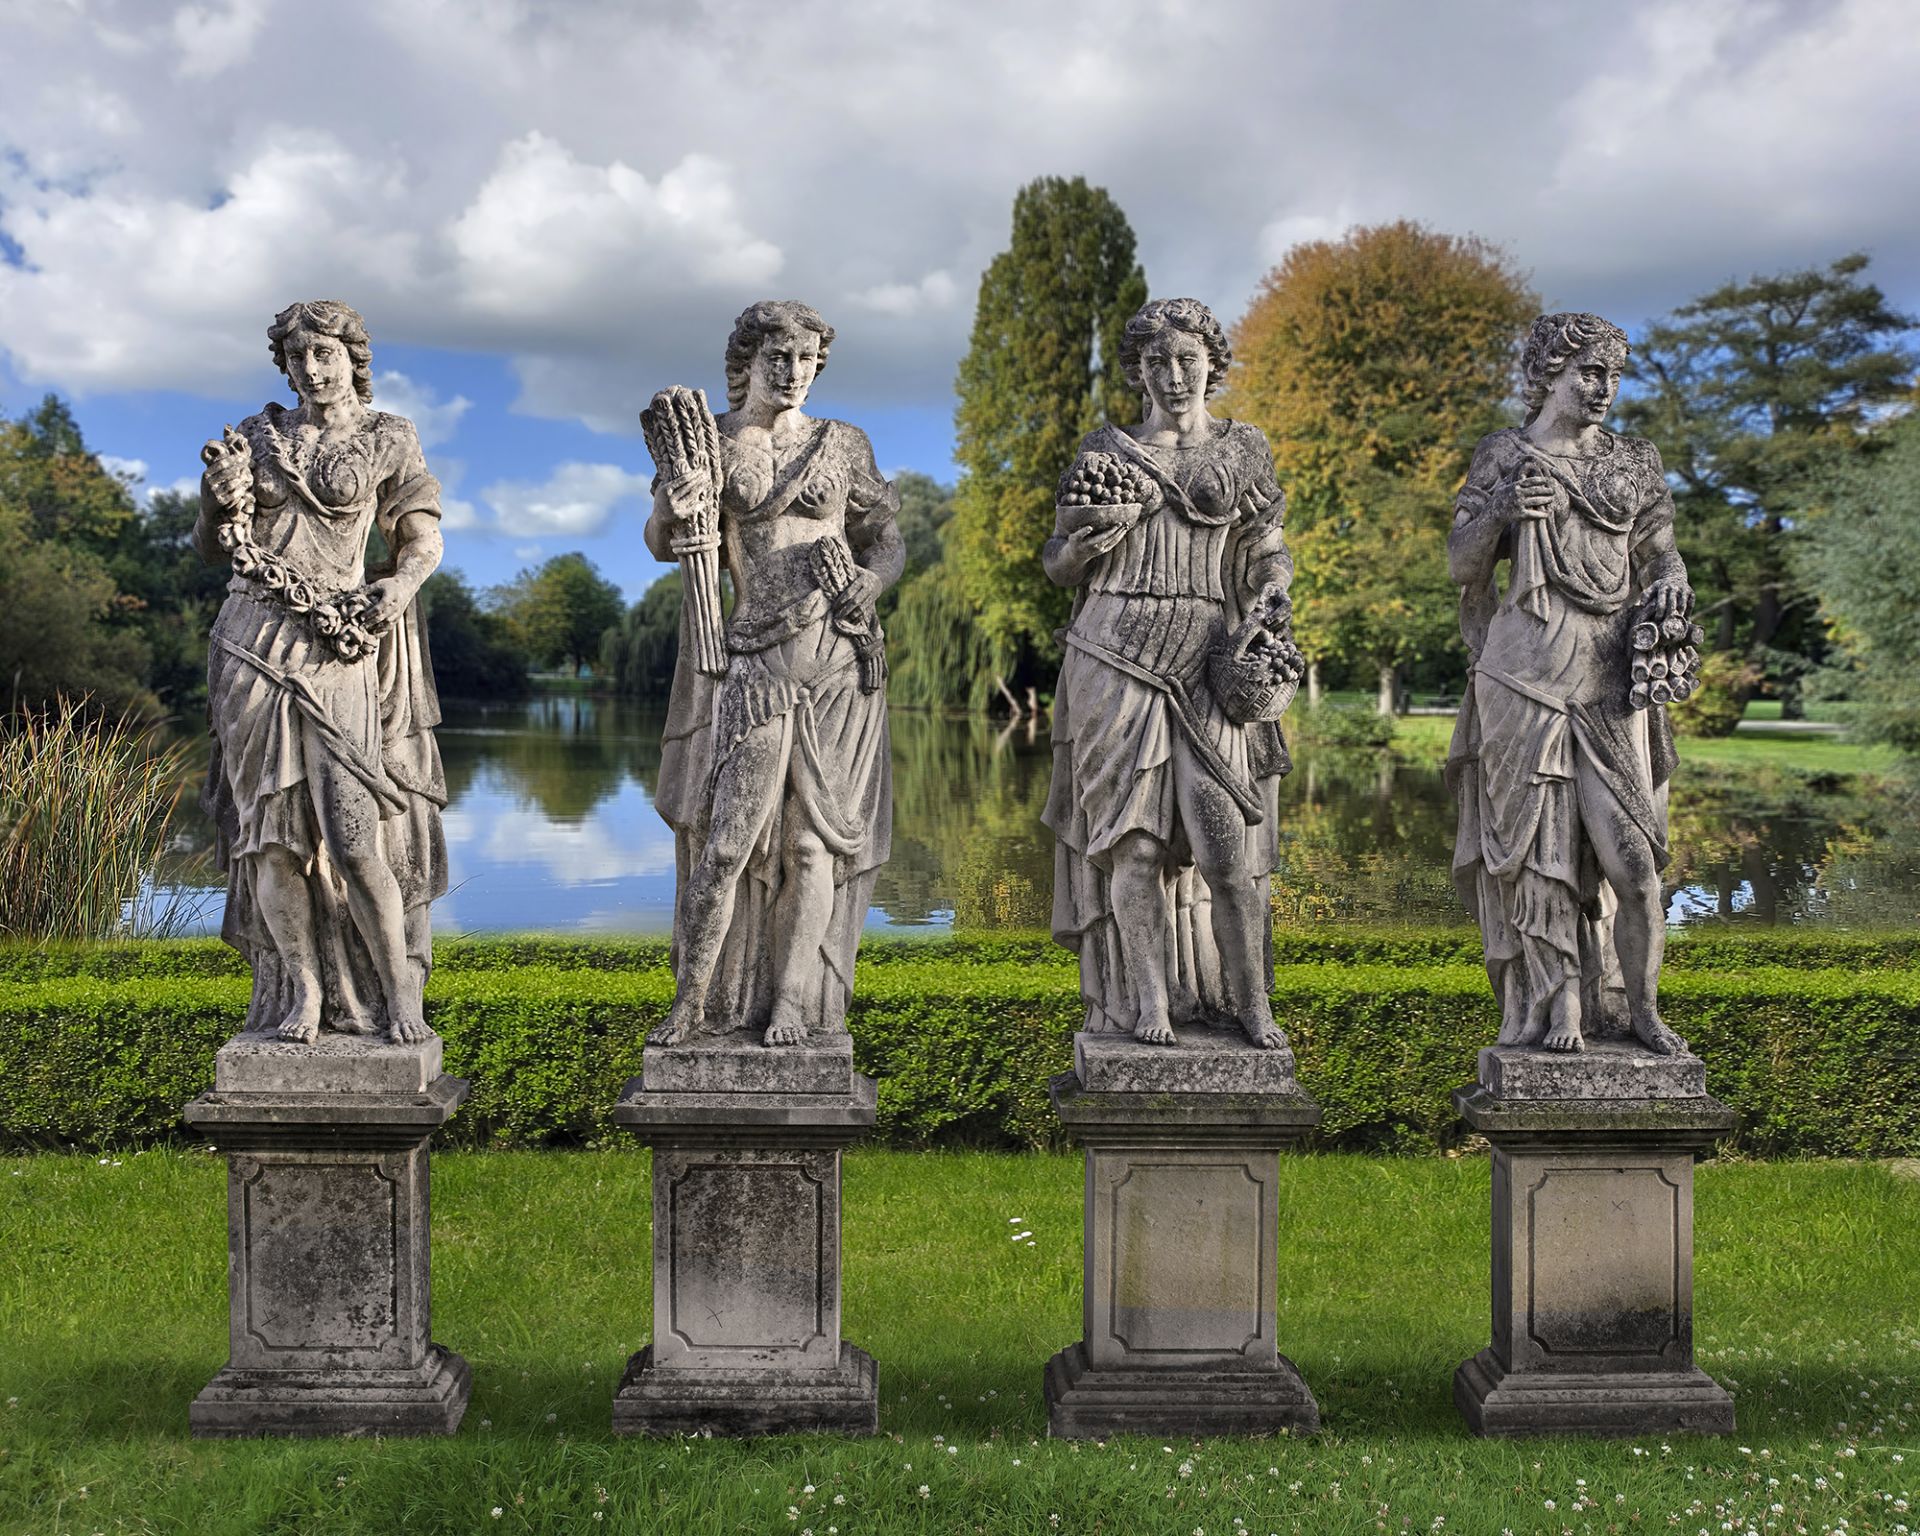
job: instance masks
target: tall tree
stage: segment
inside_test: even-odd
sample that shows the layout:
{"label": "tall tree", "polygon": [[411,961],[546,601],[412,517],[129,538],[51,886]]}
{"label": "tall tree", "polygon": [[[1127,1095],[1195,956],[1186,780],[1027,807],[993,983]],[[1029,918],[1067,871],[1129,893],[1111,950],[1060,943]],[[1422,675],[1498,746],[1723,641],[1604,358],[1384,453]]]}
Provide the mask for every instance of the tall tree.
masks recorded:
{"label": "tall tree", "polygon": [[1380,682],[1382,711],[1391,710],[1401,665],[1458,646],[1455,594],[1446,572],[1445,546],[1453,497],[1478,438],[1501,423],[1521,330],[1538,310],[1538,298],[1501,249],[1477,238],[1451,236],[1403,221],[1352,230],[1340,240],[1297,244],[1265,278],[1232,337],[1237,361],[1223,408],[1267,431],[1288,503],[1287,536],[1297,564],[1293,592],[1298,642],[1312,663],[1336,660],[1373,669]]}
{"label": "tall tree", "polygon": [[527,693],[528,656],[514,645],[509,627],[499,615],[482,610],[466,578],[458,571],[444,568],[431,575],[421,589],[420,599],[427,632],[427,645],[438,691],[443,697],[473,699],[518,698]]}
{"label": "tall tree", "polygon": [[1053,633],[1068,617],[1070,595],[1048,582],[1037,556],[1053,527],[1057,487],[1083,436],[1109,418],[1132,418],[1136,403],[1120,372],[1117,353],[1126,321],[1148,296],[1131,226],[1111,196],[1083,180],[1045,177],[1022,188],[1014,202],[1010,245],[982,274],[970,348],[958,370],[957,457],[963,467],[948,545],[965,598],[994,651],[1043,662],[1058,658]]}
{"label": "tall tree", "polygon": [[523,569],[512,583],[489,590],[487,608],[503,617],[518,644],[541,665],[567,664],[576,673],[600,656],[603,634],[620,622],[626,608],[620,588],[604,577],[583,553],[573,552],[552,557],[536,570]]}
{"label": "tall tree", "polygon": [[1908,415],[1875,434],[1880,452],[1853,460],[1836,478],[1827,510],[1809,519],[1796,564],[1838,643],[1858,671],[1856,694],[1865,710],[1863,725],[1907,753],[1920,755],[1920,604],[1914,596],[1915,573],[1920,571],[1920,416]]}
{"label": "tall tree", "polygon": [[641,700],[664,702],[669,696],[679,651],[679,631],[683,602],[683,577],[677,569],[658,577],[604,638],[601,660],[603,672],[611,677],[619,694]]}
{"label": "tall tree", "polygon": [[1827,266],[1727,283],[1649,326],[1635,345],[1621,421],[1656,441],[1674,487],[1679,544],[1716,647],[1741,651],[1778,685],[1790,686],[1821,641],[1811,594],[1797,576],[1793,548],[1807,514],[1818,509],[1825,485],[1846,462],[1870,446],[1869,427],[1912,387],[1914,358],[1898,339],[1914,327],[1863,274],[1870,259],[1856,252]]}

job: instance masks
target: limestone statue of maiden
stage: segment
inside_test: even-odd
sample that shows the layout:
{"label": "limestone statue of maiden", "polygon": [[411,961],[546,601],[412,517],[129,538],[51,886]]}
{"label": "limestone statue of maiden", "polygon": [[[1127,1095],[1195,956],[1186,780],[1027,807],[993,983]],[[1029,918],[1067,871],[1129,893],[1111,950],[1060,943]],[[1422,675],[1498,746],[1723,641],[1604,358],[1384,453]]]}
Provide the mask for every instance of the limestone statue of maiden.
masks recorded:
{"label": "limestone statue of maiden", "polygon": [[1076,591],[1053,716],[1054,769],[1044,820],[1056,835],[1054,937],[1078,952],[1088,1031],[1128,1031],[1144,1043],[1173,1044],[1175,1024],[1209,1023],[1238,1028],[1257,1045],[1292,1054],[1270,1007],[1269,879],[1276,862],[1277,785],[1290,765],[1278,723],[1302,672],[1286,594],[1293,568],[1282,534],[1283,500],[1266,437],[1255,427],[1210,415],[1206,399],[1223,384],[1231,355],[1222,328],[1204,304],[1178,299],[1148,303],[1127,323],[1119,357],[1126,376],[1142,393],[1146,417],[1139,425],[1103,427],[1087,437],[1061,485],[1056,528],[1042,555],[1049,578]]}
{"label": "limestone statue of maiden", "polygon": [[[1482,438],[1457,501],[1449,554],[1473,668],[1447,767],[1460,809],[1453,876],[1482,930],[1487,969],[1503,1015],[1499,1043],[1575,1052],[1592,1033],[1627,1030],[1657,1054],[1682,1054],[1686,1044],[1661,1022],[1655,998],[1666,933],[1661,873],[1668,856],[1668,782],[1677,760],[1663,703],[1691,691],[1701,635],[1688,619],[1694,601],[1674,538],[1674,505],[1654,445],[1605,430],[1629,349],[1624,332],[1594,314],[1542,315],[1532,326],[1522,358],[1527,422]],[[1508,567],[1503,590],[1494,577],[1500,563]]]}
{"label": "limestone statue of maiden", "polygon": [[[664,391],[643,416],[659,473],[646,539],[656,558],[681,561],[688,586],[656,803],[676,834],[679,883],[674,936],[675,1002],[650,1043],[668,1045],[751,1026],[773,1047],[843,1031],[857,946],[876,875],[891,849],[891,784],[881,636],[873,603],[905,567],[894,487],[879,474],[866,434],[844,422],[809,417],[801,410],[835,333],[807,304],[779,301],[752,304],[737,320],[724,354],[729,409],[715,419],[693,391]],[[736,599],[723,626],[718,614],[716,550]]]}
{"label": "limestone statue of maiden", "polygon": [[[439,711],[416,597],[442,556],[438,483],[426,469],[416,431],[406,419],[371,409],[370,349],[364,320],[345,303],[312,300],[281,310],[268,332],[271,353],[299,400],[292,409],[273,403],[206,445],[195,545],[209,563],[230,563],[234,573],[211,633],[208,704],[215,745],[205,794],[229,882],[222,934],[253,966],[254,986],[247,1027],[310,1043],[323,1028],[413,1042],[429,1038],[420,1000],[430,962],[429,904],[447,889],[447,861],[440,817],[447,796],[434,734]],[[385,569],[366,568],[369,533],[377,525],[392,556]]]}

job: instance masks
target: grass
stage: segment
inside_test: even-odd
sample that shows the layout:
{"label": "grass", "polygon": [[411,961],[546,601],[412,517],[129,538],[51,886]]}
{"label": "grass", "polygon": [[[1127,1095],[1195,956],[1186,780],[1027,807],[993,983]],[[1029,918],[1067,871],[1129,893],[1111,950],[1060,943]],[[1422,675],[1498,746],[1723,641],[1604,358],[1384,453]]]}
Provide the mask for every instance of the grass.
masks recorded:
{"label": "grass", "polygon": [[44,714],[27,713],[0,725],[0,936],[25,940],[106,938],[150,924],[151,914],[139,911],[140,893],[165,844],[169,823],[184,782],[185,744],[160,745],[153,734],[128,718],[110,722],[89,713],[84,701],[64,701]]}
{"label": "grass", "polygon": [[[1887,746],[1859,743],[1827,734],[1759,730],[1722,738],[1682,738],[1677,742],[1683,772],[1688,765],[1749,769],[1775,766],[1804,773],[1841,776],[1864,773],[1884,773],[1896,766],[1897,754]],[[1412,763],[1434,766],[1444,765],[1455,724],[1453,716],[1404,716],[1397,719],[1392,749],[1395,756]]]}
{"label": "grass", "polygon": [[207,1153],[156,1150],[103,1160],[29,1156],[0,1166],[0,1530],[10,1533],[498,1532],[1127,1533],[1341,1532],[1838,1531],[1891,1534],[1907,1526],[1920,1438],[1912,1402],[1920,1367],[1912,1278],[1920,1264],[1920,1184],[1866,1164],[1705,1164],[1697,1180],[1699,1358],[1738,1398],[1737,1439],[1480,1443],[1466,1435],[1449,1400],[1453,1366],[1486,1341],[1488,1170],[1484,1159],[1282,1158],[1281,1344],[1319,1396],[1327,1429],[1315,1440],[1116,1440],[1103,1446],[1048,1442],[1038,1384],[1045,1359],[1079,1334],[1080,1170],[1077,1157],[851,1152],[845,1160],[845,1333],[880,1360],[883,1436],[875,1440],[613,1441],[609,1404],[626,1356],[648,1337],[648,1164],[643,1152],[440,1155],[434,1168],[435,1336],[472,1362],[475,1397],[456,1437],[430,1441],[194,1442],[185,1435],[185,1405],[226,1356],[223,1166]]}

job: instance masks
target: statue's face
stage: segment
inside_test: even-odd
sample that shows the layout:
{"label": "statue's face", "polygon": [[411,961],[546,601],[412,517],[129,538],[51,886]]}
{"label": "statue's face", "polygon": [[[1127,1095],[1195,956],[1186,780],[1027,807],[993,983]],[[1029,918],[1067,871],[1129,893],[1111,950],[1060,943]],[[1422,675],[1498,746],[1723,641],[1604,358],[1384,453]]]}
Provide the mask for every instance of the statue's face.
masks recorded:
{"label": "statue's face", "polygon": [[1620,385],[1624,360],[1616,347],[1585,348],[1574,355],[1552,382],[1542,409],[1542,416],[1585,425],[1598,425],[1606,420]]}
{"label": "statue's face", "polygon": [[1164,414],[1177,415],[1204,401],[1207,393],[1210,362],[1204,340],[1189,332],[1168,325],[1154,335],[1142,349],[1140,364],[1143,384],[1150,399]]}
{"label": "statue's face", "polygon": [[303,404],[329,406],[345,403],[354,398],[353,365],[345,344],[340,338],[321,334],[302,327],[289,334],[283,344],[288,377]]}
{"label": "statue's face", "polygon": [[803,404],[819,367],[820,334],[804,329],[774,332],[763,339],[750,367],[747,404],[777,409],[796,409]]}

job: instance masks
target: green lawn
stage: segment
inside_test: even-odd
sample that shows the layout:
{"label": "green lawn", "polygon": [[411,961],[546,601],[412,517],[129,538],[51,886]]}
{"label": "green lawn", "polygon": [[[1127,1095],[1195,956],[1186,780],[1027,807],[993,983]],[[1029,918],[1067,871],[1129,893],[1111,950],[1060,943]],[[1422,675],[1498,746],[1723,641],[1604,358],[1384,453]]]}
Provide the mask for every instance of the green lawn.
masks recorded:
{"label": "green lawn", "polygon": [[[1884,772],[1895,766],[1896,754],[1886,746],[1859,744],[1835,735],[1761,729],[1723,738],[1681,738],[1677,744],[1682,764],[1737,768],[1779,767],[1809,774],[1843,775],[1866,772]],[[1398,718],[1392,748],[1394,755],[1409,762],[1436,766],[1444,764],[1455,721],[1453,716],[1406,716]]]}
{"label": "green lawn", "polygon": [[1482,1159],[1283,1158],[1282,1342],[1322,1401],[1327,1431],[1315,1440],[1048,1442],[1038,1384],[1045,1359],[1078,1335],[1080,1163],[1072,1157],[854,1152],[845,1161],[845,1332],[881,1362],[882,1438],[615,1442],[607,1432],[611,1395],[627,1354],[648,1337],[647,1159],[641,1152],[441,1155],[435,1164],[435,1336],[470,1359],[476,1390],[465,1424],[450,1441],[196,1443],[185,1436],[185,1405],[226,1356],[223,1164],[206,1153],[159,1150],[104,1160],[43,1156],[0,1161],[0,1529],[8,1533],[507,1532],[539,1531],[1036,1533],[1445,1532],[1731,1531],[1893,1533],[1907,1527],[1920,1439],[1912,1399],[1920,1395],[1920,1184],[1873,1164],[1708,1164],[1699,1169],[1697,1311],[1700,1360],[1736,1393],[1741,1432],[1720,1441],[1478,1443],[1465,1434],[1449,1400],[1453,1366],[1487,1339],[1488,1168]]}

